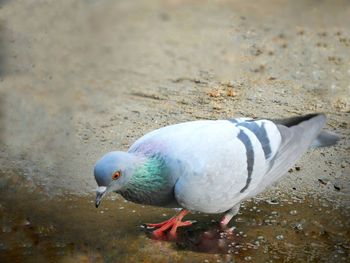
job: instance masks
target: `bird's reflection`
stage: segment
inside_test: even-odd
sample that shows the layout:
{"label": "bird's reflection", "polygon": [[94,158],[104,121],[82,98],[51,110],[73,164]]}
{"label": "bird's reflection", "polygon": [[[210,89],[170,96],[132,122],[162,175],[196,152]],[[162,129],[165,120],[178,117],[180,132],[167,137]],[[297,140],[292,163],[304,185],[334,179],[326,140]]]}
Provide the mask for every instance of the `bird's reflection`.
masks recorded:
{"label": "bird's reflection", "polygon": [[240,243],[242,238],[235,229],[234,227],[225,229],[221,228],[219,223],[215,222],[211,223],[203,224],[197,223],[190,227],[180,229],[177,236],[175,240],[169,238],[169,236],[165,235],[161,238],[155,239],[152,235],[152,229],[145,229],[146,234],[149,238],[164,242],[173,242],[177,249],[182,250],[187,250],[205,253],[226,254],[230,254],[239,252],[240,248]]}

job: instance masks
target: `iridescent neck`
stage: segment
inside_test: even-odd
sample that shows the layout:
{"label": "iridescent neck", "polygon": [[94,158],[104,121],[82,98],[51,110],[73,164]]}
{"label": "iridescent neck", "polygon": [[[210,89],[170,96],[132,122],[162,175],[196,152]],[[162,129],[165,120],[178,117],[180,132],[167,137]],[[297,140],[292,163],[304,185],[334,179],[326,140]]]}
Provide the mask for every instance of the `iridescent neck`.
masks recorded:
{"label": "iridescent neck", "polygon": [[170,182],[166,168],[163,160],[156,156],[154,157],[149,157],[145,159],[139,164],[134,168],[133,173],[127,184],[123,188],[118,191],[125,199],[138,203],[147,204],[157,204],[163,199],[162,194],[166,192],[167,194],[171,187]]}

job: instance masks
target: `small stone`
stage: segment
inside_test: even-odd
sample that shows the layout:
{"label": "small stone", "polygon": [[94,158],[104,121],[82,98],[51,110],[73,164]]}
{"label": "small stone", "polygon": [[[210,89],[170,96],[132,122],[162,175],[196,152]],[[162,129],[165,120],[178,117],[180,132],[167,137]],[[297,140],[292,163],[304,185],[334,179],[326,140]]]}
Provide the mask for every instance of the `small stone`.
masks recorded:
{"label": "small stone", "polygon": [[277,235],[276,238],[278,240],[283,240],[284,238],[284,236],[282,235]]}
{"label": "small stone", "polygon": [[303,225],[301,223],[297,223],[294,225],[294,229],[299,231],[303,230]]}
{"label": "small stone", "polygon": [[271,200],[269,200],[265,201],[269,204],[274,205],[280,204],[279,203],[277,200],[273,199]]}
{"label": "small stone", "polygon": [[227,96],[229,97],[233,97],[237,96],[237,95],[233,88],[231,88],[231,87],[227,89]]}
{"label": "small stone", "polygon": [[218,89],[214,89],[210,91],[206,94],[209,95],[211,97],[220,97],[221,95],[220,91]]}
{"label": "small stone", "polygon": [[341,187],[339,185],[335,184],[334,185],[334,189],[338,191],[342,190],[341,189]]}
{"label": "small stone", "polygon": [[251,261],[252,259],[252,257],[251,256],[248,256],[244,257],[244,260],[247,261]]}
{"label": "small stone", "polygon": [[296,215],[297,214],[297,210],[292,210],[288,213],[291,215]]}
{"label": "small stone", "polygon": [[319,178],[318,181],[319,182],[324,185],[326,185],[327,184],[329,180],[321,178]]}
{"label": "small stone", "polygon": [[28,219],[24,219],[26,220],[23,220],[22,225],[28,227],[32,224],[31,223]]}

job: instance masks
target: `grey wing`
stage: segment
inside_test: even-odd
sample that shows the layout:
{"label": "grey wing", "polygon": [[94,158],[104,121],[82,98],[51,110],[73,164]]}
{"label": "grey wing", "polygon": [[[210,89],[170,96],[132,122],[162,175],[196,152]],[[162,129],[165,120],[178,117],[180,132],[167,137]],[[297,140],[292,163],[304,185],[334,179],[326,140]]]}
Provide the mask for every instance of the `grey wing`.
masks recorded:
{"label": "grey wing", "polygon": [[276,123],[277,126],[281,135],[282,140],[279,148],[275,156],[270,161],[270,168],[264,177],[267,180],[263,180],[259,186],[254,193],[255,194],[259,192],[276,181],[287,172],[290,167],[294,165],[297,160],[307,151],[310,146],[320,133],[326,122],[326,117],[322,114],[314,114],[290,119],[294,122],[282,122],[284,125]]}
{"label": "grey wing", "polygon": [[[269,124],[269,123],[264,120],[256,121],[248,119],[244,119],[244,121],[239,121],[241,119],[234,119],[235,121],[239,120],[238,121],[236,124],[237,127],[243,127],[247,129],[253,133],[255,135],[259,142],[259,146],[261,146],[263,150],[266,161],[267,160],[274,156],[273,147],[273,141],[277,139],[273,136],[276,136],[276,129],[270,125]],[[229,121],[233,122],[233,119]],[[269,126],[271,127],[266,127]]]}

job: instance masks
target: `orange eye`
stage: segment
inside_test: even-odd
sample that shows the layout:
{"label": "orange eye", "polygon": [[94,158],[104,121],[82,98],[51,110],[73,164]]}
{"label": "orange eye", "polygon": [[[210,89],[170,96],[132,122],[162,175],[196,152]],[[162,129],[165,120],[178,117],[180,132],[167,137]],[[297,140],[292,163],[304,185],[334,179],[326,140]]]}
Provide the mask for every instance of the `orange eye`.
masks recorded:
{"label": "orange eye", "polygon": [[112,175],[112,179],[114,180],[117,180],[121,175],[121,171],[117,171]]}

